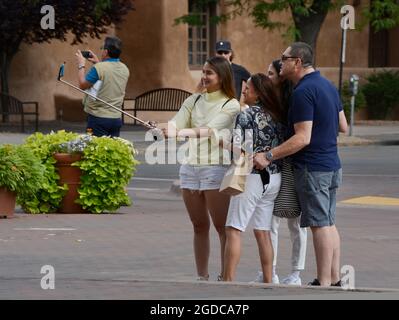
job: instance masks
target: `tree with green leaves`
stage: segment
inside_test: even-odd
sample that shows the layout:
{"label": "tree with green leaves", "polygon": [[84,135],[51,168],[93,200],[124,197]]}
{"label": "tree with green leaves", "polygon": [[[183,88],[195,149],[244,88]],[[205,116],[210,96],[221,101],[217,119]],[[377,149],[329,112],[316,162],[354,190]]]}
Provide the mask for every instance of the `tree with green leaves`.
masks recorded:
{"label": "tree with green leaves", "polygon": [[[186,23],[192,25],[197,25],[201,23],[199,12],[205,7],[211,4],[217,4],[224,5],[224,10],[221,15],[212,18],[212,22],[217,23],[222,23],[239,15],[247,14],[252,18],[256,26],[266,29],[283,31],[284,35],[291,40],[305,42],[311,45],[315,50],[318,35],[327,14],[330,10],[336,9],[345,4],[343,0],[255,0],[193,0],[195,10],[189,14],[176,18],[176,23]],[[388,29],[399,25],[399,4],[397,0],[371,0],[369,5],[362,10],[363,24],[370,22],[374,30],[377,32],[384,29]],[[275,13],[281,13],[286,12],[290,13],[292,20],[288,21],[275,20]],[[360,1],[353,1],[359,3]]]}
{"label": "tree with green leaves", "polygon": [[[72,44],[81,43],[86,36],[100,38],[100,35],[107,32],[107,28],[112,24],[117,24],[121,22],[123,16],[133,9],[133,0],[89,0],[81,1],[59,0],[0,0],[0,56],[1,92],[8,93],[9,89],[8,81],[10,73],[10,66],[13,58],[18,51],[20,46],[23,42],[27,44],[49,42],[52,40],[57,40],[66,41],[66,36],[71,33],[74,36]],[[54,7],[55,29],[42,29],[41,22],[45,15],[41,13],[41,8],[46,5]]]}

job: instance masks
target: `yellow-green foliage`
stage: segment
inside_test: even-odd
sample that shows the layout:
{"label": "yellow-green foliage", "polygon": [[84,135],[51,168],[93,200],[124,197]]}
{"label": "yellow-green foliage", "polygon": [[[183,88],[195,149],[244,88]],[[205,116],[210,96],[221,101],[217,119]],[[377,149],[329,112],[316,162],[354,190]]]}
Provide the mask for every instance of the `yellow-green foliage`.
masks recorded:
{"label": "yellow-green foliage", "polygon": [[117,138],[102,137],[93,139],[89,145],[85,148],[83,159],[73,165],[79,166],[82,171],[81,186],[78,191],[80,195],[78,202],[86,209],[93,213],[112,212],[116,211],[121,205],[130,205],[130,199],[125,189],[133,175],[135,171],[135,166],[139,163],[134,158],[134,149],[132,144],[125,140]]}

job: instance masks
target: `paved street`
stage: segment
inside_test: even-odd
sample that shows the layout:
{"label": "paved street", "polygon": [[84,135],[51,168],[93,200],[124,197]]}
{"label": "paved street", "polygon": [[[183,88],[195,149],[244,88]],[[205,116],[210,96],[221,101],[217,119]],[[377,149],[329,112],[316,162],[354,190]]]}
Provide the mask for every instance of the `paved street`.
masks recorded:
{"label": "paved street", "polygon": [[[341,291],[321,290],[246,284],[256,276],[259,265],[255,240],[251,232],[246,232],[243,237],[242,257],[238,269],[237,280],[243,284],[200,283],[192,281],[195,277],[192,247],[192,229],[180,196],[169,191],[172,183],[177,177],[178,165],[150,166],[143,163],[129,186],[129,191],[134,203],[132,207],[123,207],[117,214],[93,215],[29,215],[18,212],[13,219],[0,220],[0,299],[40,299],[45,298],[66,299],[153,299],[256,298],[309,298],[332,299],[343,296]],[[355,267],[356,287],[399,289],[399,263],[398,248],[399,206],[346,204],[341,201],[366,196],[399,198],[399,145],[365,145],[340,147],[344,171],[344,184],[338,195],[338,226],[342,239],[342,264]],[[281,226],[278,268],[279,275],[283,276],[290,271],[290,242],[287,226],[283,222]],[[55,270],[55,290],[42,290],[40,286],[42,265],[52,265]],[[377,292],[373,289],[355,293],[345,292],[345,298],[365,298],[372,294],[379,298],[399,298],[399,292]],[[213,229],[211,233],[212,249],[210,264],[211,279],[215,280],[218,273],[218,242]],[[309,240],[306,271],[301,274],[304,283],[313,279],[316,273],[312,244]],[[0,141],[18,143],[24,139],[22,135],[0,133]],[[147,144],[139,140],[136,146],[143,152]],[[138,134],[124,133],[127,138]],[[141,152],[139,159],[144,160]]]}

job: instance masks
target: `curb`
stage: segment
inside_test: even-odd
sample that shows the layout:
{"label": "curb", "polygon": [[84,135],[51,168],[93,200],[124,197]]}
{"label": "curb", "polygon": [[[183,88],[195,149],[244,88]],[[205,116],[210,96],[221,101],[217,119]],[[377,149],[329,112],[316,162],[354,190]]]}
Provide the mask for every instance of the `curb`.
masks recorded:
{"label": "curb", "polygon": [[345,137],[340,136],[338,139],[338,145],[339,147],[346,146],[359,146],[366,145],[381,144],[384,142],[382,141],[381,141],[365,139],[357,137],[351,137],[343,136]]}
{"label": "curb", "polygon": [[348,289],[337,287],[323,287],[319,286],[299,285],[286,285],[282,284],[262,283],[252,283],[236,281],[231,282],[219,281],[209,281],[187,280],[172,280],[158,279],[148,278],[150,279],[142,278],[118,278],[110,280],[112,281],[143,282],[161,283],[180,284],[192,284],[198,286],[228,286],[248,288],[260,288],[277,289],[282,288],[282,289],[305,290],[309,290],[337,292],[352,292],[389,293],[399,293],[399,289],[389,288],[381,288],[361,287],[357,287]]}
{"label": "curb", "polygon": [[399,125],[399,121],[397,120],[355,120],[354,125],[357,126],[392,126]]}

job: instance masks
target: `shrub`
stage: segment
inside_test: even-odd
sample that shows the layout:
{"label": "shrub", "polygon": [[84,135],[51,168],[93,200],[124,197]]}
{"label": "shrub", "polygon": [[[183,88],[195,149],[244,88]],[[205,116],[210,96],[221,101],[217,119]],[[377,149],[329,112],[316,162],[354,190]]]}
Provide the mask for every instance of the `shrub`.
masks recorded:
{"label": "shrub", "polygon": [[386,119],[394,108],[399,105],[399,71],[394,72],[385,70],[385,71],[373,74],[367,77],[368,82],[363,87],[363,92],[367,102],[369,117],[372,119]]}
{"label": "shrub", "polygon": [[56,212],[67,189],[66,185],[62,186],[58,186],[59,176],[54,166],[56,162],[52,155],[57,149],[60,144],[65,143],[78,137],[78,134],[74,133],[66,132],[62,130],[55,133],[48,134],[36,133],[28,137],[23,145],[28,148],[38,157],[45,168],[44,174],[45,182],[40,187],[34,196],[30,195],[26,195],[19,198],[19,203],[26,212],[31,213],[43,213]]}
{"label": "shrub", "polygon": [[27,196],[31,197],[35,197],[36,192],[38,191],[45,181],[44,174],[45,168],[42,164],[39,158],[34,155],[32,151],[25,147],[21,146],[15,146],[7,144],[7,145],[0,145],[0,187],[4,187],[10,191],[15,192],[18,198],[22,198]]}
{"label": "shrub", "polygon": [[131,201],[125,189],[133,175],[135,171],[135,166],[139,163],[134,158],[134,149],[132,144],[125,140],[118,138],[101,137],[99,138],[94,138],[87,146],[84,150],[82,160],[74,164],[82,170],[81,185],[78,191],[80,196],[77,202],[81,204],[84,209],[94,213],[100,213],[106,211],[113,212],[123,205],[130,205]]}
{"label": "shrub", "polygon": [[117,210],[122,205],[129,205],[131,201],[125,189],[133,175],[135,167],[138,163],[134,158],[135,150],[131,143],[121,138],[97,137],[61,131],[45,135],[38,133],[28,137],[24,145],[39,157],[44,166],[44,182],[34,195],[30,194],[23,197],[20,202],[24,210],[29,213],[41,213],[56,212],[60,206],[63,197],[68,189],[67,185],[59,186],[59,176],[55,168],[56,161],[53,157],[54,152],[69,153],[79,153],[83,154],[82,160],[75,162],[73,166],[78,166],[82,171],[78,202],[85,209],[93,213],[112,212]]}
{"label": "shrub", "polygon": [[[342,101],[345,114],[348,121],[350,120],[351,108],[351,99],[352,95],[349,84],[349,81],[345,81],[343,82],[342,91]],[[354,107],[355,112],[365,107],[366,105],[366,99],[360,87],[355,98],[355,109]]]}

